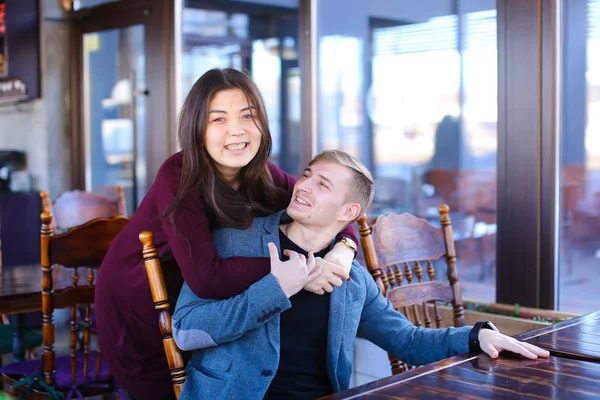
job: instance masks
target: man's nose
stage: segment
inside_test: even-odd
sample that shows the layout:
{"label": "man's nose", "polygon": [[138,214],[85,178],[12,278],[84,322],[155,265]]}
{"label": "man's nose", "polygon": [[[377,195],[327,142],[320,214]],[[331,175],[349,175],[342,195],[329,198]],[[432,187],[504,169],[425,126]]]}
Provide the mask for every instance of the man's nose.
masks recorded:
{"label": "man's nose", "polygon": [[306,178],[298,182],[296,186],[299,189],[307,192],[311,190],[311,187],[310,178]]}

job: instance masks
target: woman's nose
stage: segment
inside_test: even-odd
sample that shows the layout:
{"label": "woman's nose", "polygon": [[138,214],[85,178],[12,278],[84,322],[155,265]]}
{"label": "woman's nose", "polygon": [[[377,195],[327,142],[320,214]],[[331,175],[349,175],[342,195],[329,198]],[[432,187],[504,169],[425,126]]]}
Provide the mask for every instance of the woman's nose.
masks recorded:
{"label": "woman's nose", "polygon": [[230,135],[233,136],[239,136],[245,134],[245,132],[243,128],[239,126],[237,127],[232,127],[230,130]]}
{"label": "woman's nose", "polygon": [[243,126],[240,122],[236,121],[232,121],[230,127],[229,131],[231,136],[239,136],[245,134],[245,131]]}

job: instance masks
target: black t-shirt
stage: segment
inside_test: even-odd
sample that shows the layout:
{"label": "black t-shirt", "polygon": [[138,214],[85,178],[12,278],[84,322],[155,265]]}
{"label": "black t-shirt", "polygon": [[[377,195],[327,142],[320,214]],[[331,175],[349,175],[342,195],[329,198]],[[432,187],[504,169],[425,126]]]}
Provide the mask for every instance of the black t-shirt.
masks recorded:
{"label": "black t-shirt", "polygon": [[[280,357],[279,367],[264,398],[266,400],[311,399],[334,393],[327,372],[327,347],[330,294],[319,295],[302,290],[290,298],[292,307],[281,314]],[[308,253],[292,242],[280,231],[281,250],[290,249],[306,256]],[[314,255],[321,258],[330,250],[327,248]],[[282,254],[282,260],[288,260],[286,256]]]}

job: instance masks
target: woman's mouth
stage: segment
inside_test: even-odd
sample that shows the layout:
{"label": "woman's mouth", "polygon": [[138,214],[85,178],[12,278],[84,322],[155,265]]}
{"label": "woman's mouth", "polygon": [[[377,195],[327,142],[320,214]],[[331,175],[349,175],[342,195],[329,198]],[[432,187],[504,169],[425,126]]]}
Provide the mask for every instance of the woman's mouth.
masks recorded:
{"label": "woman's mouth", "polygon": [[227,150],[235,152],[236,151],[244,150],[248,145],[247,141],[243,143],[235,143],[227,145],[225,147]]}

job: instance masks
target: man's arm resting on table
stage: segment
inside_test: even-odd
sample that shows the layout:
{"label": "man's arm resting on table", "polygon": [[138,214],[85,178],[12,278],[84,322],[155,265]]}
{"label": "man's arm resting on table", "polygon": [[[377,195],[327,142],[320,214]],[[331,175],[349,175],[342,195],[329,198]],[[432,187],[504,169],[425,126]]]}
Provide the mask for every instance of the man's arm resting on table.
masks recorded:
{"label": "man's arm resting on table", "polygon": [[179,348],[185,351],[190,351],[215,346],[236,340],[248,332],[264,324],[280,313],[290,308],[291,303],[273,275],[269,274],[254,284],[245,292],[232,298],[220,300],[204,299],[200,298],[193,293],[184,282],[173,317],[173,336]]}
{"label": "man's arm resting on table", "polygon": [[439,329],[432,329],[416,327],[399,312],[393,309],[392,305],[385,298],[368,273],[364,272],[362,277],[366,286],[366,297],[359,327],[359,332],[366,338],[403,361],[413,365],[423,365],[469,351],[469,335],[471,327]]}
{"label": "man's arm resting on table", "polygon": [[371,341],[397,357],[401,360],[413,365],[422,365],[440,360],[469,351],[478,352],[483,351],[493,358],[497,357],[502,350],[510,351],[532,359],[549,356],[549,352],[526,342],[522,342],[491,329],[493,326],[482,321],[474,326],[467,326],[458,328],[452,327],[444,329],[432,329],[416,327],[400,313],[394,310],[390,303],[385,299],[372,279],[367,275],[365,281],[367,288],[367,295],[359,329],[364,336]]}

